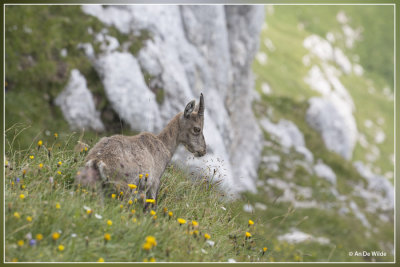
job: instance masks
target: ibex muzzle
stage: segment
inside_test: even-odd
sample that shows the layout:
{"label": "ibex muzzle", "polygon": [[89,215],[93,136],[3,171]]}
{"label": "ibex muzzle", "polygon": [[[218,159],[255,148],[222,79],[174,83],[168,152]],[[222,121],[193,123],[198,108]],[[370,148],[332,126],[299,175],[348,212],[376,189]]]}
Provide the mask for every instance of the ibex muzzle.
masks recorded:
{"label": "ibex muzzle", "polygon": [[[117,135],[102,138],[89,152],[85,160],[85,166],[79,173],[76,178],[76,183],[96,188],[110,188],[109,184],[113,190],[123,191],[125,196],[132,192],[129,188],[128,184],[133,184],[138,187],[139,195],[144,192],[147,199],[156,199],[157,197],[160,185],[160,180],[178,145],[182,144],[192,153],[198,158],[206,154],[206,145],[203,133],[204,119],[204,110],[205,108],[203,95],[201,94],[197,112],[195,109],[195,100],[188,103],[183,112],[178,113],[158,135],[146,132],[133,136],[127,136]],[[140,174],[144,175],[142,179],[138,178]]]}
{"label": "ibex muzzle", "polygon": [[197,157],[205,156],[206,150],[206,145],[203,133],[204,117],[204,101],[203,96],[201,93],[200,100],[197,112],[193,112],[195,107],[195,102],[194,100],[187,104],[185,108],[183,116],[180,120],[180,125],[179,142],[183,144],[187,149]]}

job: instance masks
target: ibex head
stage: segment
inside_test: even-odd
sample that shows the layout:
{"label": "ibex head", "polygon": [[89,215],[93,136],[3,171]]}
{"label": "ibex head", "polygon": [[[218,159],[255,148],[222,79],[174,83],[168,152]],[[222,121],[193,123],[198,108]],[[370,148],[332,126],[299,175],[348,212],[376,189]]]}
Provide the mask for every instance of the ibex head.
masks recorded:
{"label": "ibex head", "polygon": [[195,107],[195,100],[193,100],[186,105],[184,112],[179,122],[180,126],[179,125],[180,130],[178,140],[192,153],[197,157],[205,156],[206,152],[206,145],[203,133],[204,115],[204,103],[203,94],[200,94],[200,102],[197,111],[194,111]]}

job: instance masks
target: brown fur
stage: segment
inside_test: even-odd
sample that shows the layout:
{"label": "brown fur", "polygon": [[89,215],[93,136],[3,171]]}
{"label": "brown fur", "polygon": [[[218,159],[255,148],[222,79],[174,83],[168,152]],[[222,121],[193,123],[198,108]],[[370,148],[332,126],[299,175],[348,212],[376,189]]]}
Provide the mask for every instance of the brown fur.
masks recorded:
{"label": "brown fur", "polygon": [[[89,152],[85,160],[86,164],[85,166],[76,177],[76,183],[94,188],[105,187],[112,185],[113,190],[119,190],[125,193],[130,192],[128,184],[134,184],[138,186],[140,191],[145,192],[147,198],[156,199],[160,185],[160,180],[178,145],[182,143],[188,150],[196,156],[203,156],[206,152],[206,145],[202,131],[204,120],[204,102],[203,97],[201,94],[199,112],[193,112],[194,108],[194,101],[192,101],[186,106],[185,111],[176,115],[161,132],[158,136],[151,133],[144,132],[134,136],[128,136],[116,135],[109,137],[103,137]],[[143,174],[143,177],[139,184],[139,174]],[[145,174],[148,172],[149,176],[146,183]]]}

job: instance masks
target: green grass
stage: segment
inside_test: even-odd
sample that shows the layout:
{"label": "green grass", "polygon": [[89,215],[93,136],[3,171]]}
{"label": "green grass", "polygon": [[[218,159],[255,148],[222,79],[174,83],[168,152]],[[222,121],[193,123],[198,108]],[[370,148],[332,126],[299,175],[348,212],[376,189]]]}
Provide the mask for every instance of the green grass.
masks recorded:
{"label": "green grass", "polygon": [[[289,97],[274,94],[270,96],[263,95],[260,102],[254,105],[255,116],[260,117],[267,113],[268,108],[273,110],[272,121],[276,122],[283,118],[295,122],[298,128],[304,135],[306,146],[314,153],[314,160],[322,159],[324,163],[330,166],[337,176],[337,183],[335,187],[339,194],[345,196],[349,200],[356,202],[360,209],[366,216],[371,225],[377,229],[375,233],[364,227],[352,212],[346,215],[339,215],[340,204],[338,200],[330,191],[332,184],[312,174],[308,173],[304,167],[292,164],[296,160],[303,160],[302,156],[292,149],[288,154],[284,153],[267,132],[263,132],[265,139],[275,144],[271,147],[264,147],[262,155],[279,155],[281,159],[278,172],[271,172],[261,164],[259,171],[259,180],[267,182],[272,177],[278,178],[288,183],[292,182],[298,186],[312,188],[312,199],[321,205],[334,205],[330,208],[300,208],[294,209],[290,202],[275,202],[284,194],[283,190],[268,186],[274,195],[265,194],[263,187],[258,187],[258,193],[254,194],[246,193],[245,197],[252,203],[259,202],[268,206],[265,212],[258,211],[255,215],[262,218],[265,223],[262,227],[268,232],[276,227],[273,238],[288,232],[294,227],[304,232],[317,236],[327,237],[330,241],[330,245],[320,245],[314,242],[296,244],[296,248],[303,253],[302,261],[367,261],[372,260],[359,257],[348,257],[348,252],[357,248],[368,251],[373,250],[383,250],[379,242],[393,243],[393,222],[382,223],[374,214],[370,214],[365,210],[369,204],[363,199],[354,195],[353,187],[357,184],[367,186],[366,182],[360,175],[350,162],[344,159],[339,155],[326,149],[321,136],[306,123],[305,116],[308,105],[306,100],[295,100]],[[276,224],[278,220],[273,219],[284,215],[287,210],[292,210],[283,223]],[[385,258],[376,258],[377,261],[390,261],[394,258],[389,255]],[[302,197],[296,196],[296,200],[300,201]],[[366,237],[366,232],[370,232],[371,236]],[[356,229],[351,225],[357,225]]]}
{"label": "green grass", "polygon": [[[337,39],[333,46],[341,48],[352,62],[355,55],[359,56],[359,63],[364,69],[364,75],[360,77],[353,74],[339,76],[340,80],[351,95],[355,104],[354,116],[356,121],[358,131],[366,136],[369,147],[364,148],[358,142],[355,147],[352,160],[368,161],[366,156],[374,145],[379,149],[380,155],[373,163],[375,173],[383,174],[393,171],[394,166],[390,156],[394,154],[394,101],[387,100],[382,91],[387,86],[393,93],[393,7],[389,6],[274,6],[274,14],[267,12],[266,21],[268,27],[261,32],[260,52],[267,53],[268,60],[265,66],[254,60],[253,69],[256,75],[256,88],[261,93],[261,86],[264,82],[269,84],[274,95],[289,98],[300,102],[319,95],[303,81],[312,65],[320,66],[321,62],[314,59],[309,67],[303,66],[302,59],[308,52],[303,46],[303,40],[312,34],[316,34],[325,39],[328,32],[337,33],[342,32],[341,25],[336,19],[336,14],[343,10],[349,19],[349,24],[353,29],[362,28],[362,40],[356,41],[352,49],[347,48],[343,39]],[[384,142],[376,145],[374,139],[378,129],[382,130],[386,136]],[[269,38],[275,47],[275,51],[270,51],[263,42]],[[365,120],[371,120],[375,125],[371,128],[366,128],[364,124]],[[320,148],[312,143],[307,143],[311,151]],[[377,126],[377,118],[382,118],[385,123]],[[371,86],[375,88],[375,92],[371,94],[367,91]],[[289,107],[283,117],[294,111]],[[370,17],[376,18],[372,24]],[[299,29],[299,25],[303,25],[303,29]],[[265,105],[272,105],[266,101]],[[393,181],[393,177],[389,180]]]}
{"label": "green grass", "polygon": [[[99,193],[73,186],[74,176],[82,164],[85,153],[76,153],[72,149],[79,136],[73,135],[67,137],[45,142],[39,150],[36,146],[36,139],[29,150],[7,150],[8,166],[6,170],[6,186],[5,190],[6,206],[6,261],[17,259],[21,261],[96,261],[102,257],[106,261],[142,261],[153,257],[158,261],[227,261],[230,257],[240,261],[266,260],[267,256],[261,257],[262,243],[255,243],[259,238],[255,229],[248,229],[247,222],[231,211],[236,204],[225,202],[216,186],[200,178],[193,180],[184,171],[170,165],[163,177],[156,212],[156,220],[150,213],[143,213],[143,205],[127,203],[134,196],[117,199],[106,196],[103,206],[100,201]],[[148,235],[155,236],[158,245],[147,253],[142,247]],[[25,235],[30,232],[34,239],[37,234],[42,234],[44,238],[34,247],[29,246]],[[197,238],[192,233],[193,229],[189,225],[190,220],[196,220],[199,224]],[[215,243],[212,248],[203,238],[207,232]],[[247,230],[254,234],[251,240],[245,242],[244,235]],[[59,240],[52,240],[52,233],[62,230]],[[164,216],[164,207],[173,212],[173,217]],[[83,206],[89,206],[94,212],[89,217]],[[104,237],[105,232],[111,234],[111,240],[105,244]],[[180,226],[176,218],[183,218],[188,222],[184,225]],[[17,244],[20,239],[26,243],[20,248]],[[64,251],[58,251],[58,245],[64,245]],[[53,186],[49,181],[50,176],[55,180]],[[50,158],[46,148],[52,148]],[[95,214],[101,215],[103,219],[96,219]],[[107,220],[112,220],[112,226],[107,225]],[[20,219],[14,216],[15,212],[20,214]],[[32,219],[31,223],[26,220],[29,215]],[[236,246],[233,240],[233,236],[237,237]],[[21,194],[25,196],[24,200],[19,199]],[[55,208],[58,202],[61,209]],[[19,176],[20,182],[15,181]],[[133,215],[131,209],[136,211]],[[41,162],[43,167],[39,168]]]}
{"label": "green grass", "polygon": [[[302,47],[303,40],[312,33],[324,37],[328,31],[341,31],[335,17],[339,10],[343,10],[351,19],[350,24],[353,28],[364,26],[363,39],[351,50],[345,49],[343,43],[337,43],[349,57],[358,54],[365,73],[363,77],[344,75],[339,78],[353,98],[356,107],[355,116],[358,129],[366,135],[368,142],[373,143],[376,129],[363,126],[366,119],[376,120],[382,117],[385,122],[381,127],[387,139],[378,146],[382,154],[375,163],[384,172],[394,169],[388,158],[393,151],[393,102],[389,102],[380,92],[386,85],[392,90],[390,68],[393,52],[390,47],[390,21],[392,17],[390,7],[322,6],[275,6],[275,12],[266,16],[268,28],[262,32],[260,50],[268,55],[268,63],[264,67],[255,61],[253,68],[256,75],[256,89],[261,92],[261,83],[267,82],[274,93],[270,96],[263,95],[260,102],[253,105],[257,118],[267,115],[267,108],[273,109],[272,121],[276,122],[283,118],[293,121],[304,134],[306,145],[314,155],[332,168],[337,176],[337,192],[356,202],[376,231],[366,229],[353,214],[339,215],[338,201],[330,192],[331,185],[326,181],[311,174],[302,166],[293,163],[304,158],[293,150],[287,154],[264,132],[265,140],[272,142],[273,147],[263,147],[263,155],[279,155],[281,159],[278,172],[272,172],[260,165],[258,179],[265,182],[271,177],[312,189],[312,198],[320,204],[332,204],[332,208],[294,208],[291,203],[277,201],[285,191],[266,184],[267,193],[261,185],[256,194],[244,193],[234,200],[227,200],[215,184],[209,185],[200,177],[172,165],[164,172],[155,219],[148,213],[143,213],[141,204],[128,204],[129,195],[122,199],[113,199],[107,195],[102,205],[98,193],[74,187],[72,183],[77,172],[82,165],[85,154],[73,151],[77,141],[81,140],[92,147],[101,136],[116,133],[132,134],[110,109],[100,80],[90,63],[75,45],[86,42],[94,43],[95,51],[99,49],[86,28],[92,28],[95,34],[105,28],[122,43],[130,42],[129,52],[136,54],[145,40],[151,37],[146,31],[136,38],[120,34],[115,28],[102,25],[98,20],[82,13],[79,7],[43,6],[6,6],[6,156],[9,164],[5,171],[5,234],[5,261],[77,261],[92,262],[102,258],[106,261],[138,262],[154,258],[158,261],[218,261],[225,262],[229,259],[248,262],[339,261],[371,261],[371,258],[347,256],[350,250],[385,250],[388,257],[376,257],[375,261],[391,261],[390,248],[385,244],[393,244],[393,221],[381,222],[376,215],[365,211],[367,204],[363,199],[353,195],[354,184],[366,184],[351,163],[325,148],[322,137],[305,123],[308,97],[317,96],[303,80],[309,70],[303,66],[302,58],[308,51]],[[106,133],[71,133],[58,108],[53,105],[53,100],[64,87],[73,68],[78,68],[87,80],[89,88],[95,96],[96,108],[101,111],[103,122],[110,126]],[[330,243],[326,245],[310,242],[291,244],[278,240],[279,236],[288,233],[292,227],[315,236],[329,238]],[[243,204],[266,204],[266,211],[257,209],[251,214],[243,211]],[[142,247],[148,235],[156,237],[157,245],[147,253]],[[352,160],[364,160],[367,150],[357,145]],[[45,238],[32,248],[26,236],[29,232],[34,239],[38,233]],[[193,219],[199,223],[199,238],[194,237],[188,224]],[[277,48],[271,53],[263,43],[268,37]],[[163,102],[163,88],[156,88],[157,101]],[[203,238],[207,232],[215,243],[212,248]],[[370,82],[378,91],[371,95],[366,92]],[[58,241],[53,241],[51,235],[58,230],[62,232]],[[67,58],[61,58],[59,52],[66,47],[68,52]],[[171,219],[163,214],[164,207],[173,212]],[[89,206],[94,212],[89,217],[83,206]],[[183,218],[188,222],[180,227],[176,218]],[[104,233],[111,234],[111,241],[104,242]],[[246,230],[252,234],[251,240],[245,240]],[[43,139],[43,145],[39,150],[36,143]],[[24,25],[32,30],[31,35],[24,30]],[[303,31],[298,30],[299,22],[305,26]],[[24,240],[24,246],[18,247],[18,240]],[[56,181],[52,186],[49,181],[50,176]],[[249,218],[256,223],[248,227]],[[57,249],[61,244],[65,247],[62,252]],[[370,17],[374,17],[374,24],[370,25]],[[261,252],[264,246],[268,248],[265,254]],[[20,214],[19,220],[14,215],[15,211]],[[33,221],[27,222],[27,216],[31,216]],[[107,225],[107,220],[112,220],[112,226]],[[101,219],[96,219],[95,214],[102,215]],[[46,148],[51,148],[50,158]],[[26,199],[19,199],[22,193]],[[321,64],[316,60],[311,64]]]}
{"label": "green grass", "polygon": [[[54,100],[64,88],[69,78],[71,69],[78,69],[86,79],[88,88],[93,94],[96,107],[100,112],[108,133],[132,133],[121,121],[112,109],[104,94],[104,88],[96,71],[85,55],[83,50],[76,47],[81,43],[91,43],[96,53],[100,52],[100,45],[94,37],[105,29],[110,36],[117,38],[120,44],[129,43],[127,50],[134,54],[138,52],[146,40],[151,38],[148,32],[142,30],[138,36],[121,34],[115,27],[105,26],[97,19],[83,13],[80,6],[26,6],[5,6],[5,108],[6,118],[5,127],[9,128],[18,122],[30,126],[25,132],[25,134],[18,137],[15,144],[26,148],[31,142],[28,137],[38,134],[46,130],[64,132],[69,130],[67,122],[63,120],[61,110],[54,104]],[[61,49],[66,49],[67,53],[66,57],[61,56]]]}

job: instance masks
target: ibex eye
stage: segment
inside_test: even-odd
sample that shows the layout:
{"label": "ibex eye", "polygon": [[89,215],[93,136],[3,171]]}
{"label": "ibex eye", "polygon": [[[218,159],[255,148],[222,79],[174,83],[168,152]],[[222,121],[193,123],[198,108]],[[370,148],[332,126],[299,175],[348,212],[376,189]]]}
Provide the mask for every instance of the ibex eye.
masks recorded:
{"label": "ibex eye", "polygon": [[194,132],[196,133],[200,133],[201,129],[197,127],[194,127]]}

